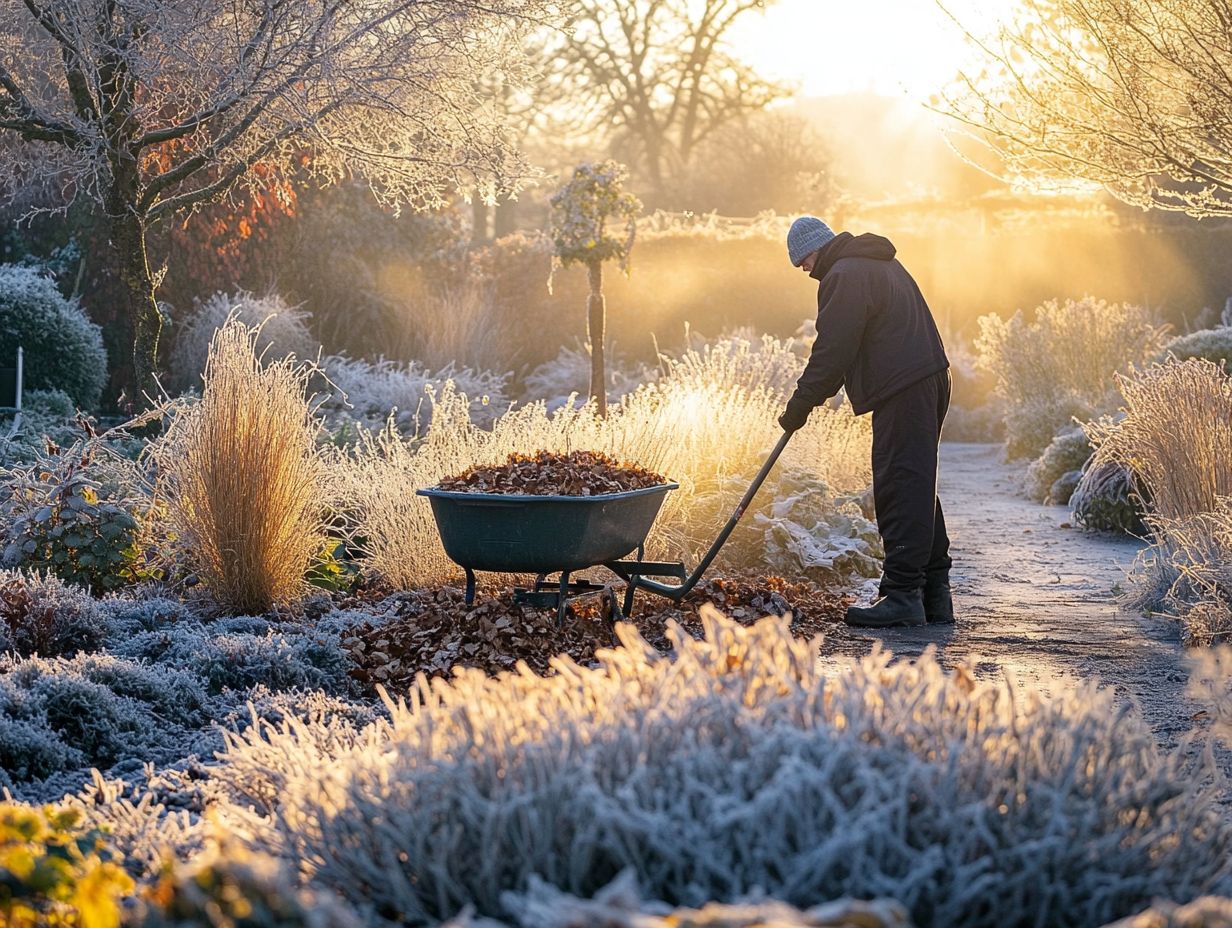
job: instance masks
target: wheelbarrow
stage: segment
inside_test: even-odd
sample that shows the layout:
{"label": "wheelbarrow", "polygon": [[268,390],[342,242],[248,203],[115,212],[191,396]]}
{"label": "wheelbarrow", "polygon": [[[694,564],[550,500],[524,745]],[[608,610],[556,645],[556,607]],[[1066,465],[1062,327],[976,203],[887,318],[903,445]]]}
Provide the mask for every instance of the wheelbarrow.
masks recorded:
{"label": "wheelbarrow", "polygon": [[[416,493],[429,499],[446,554],[466,572],[465,603],[474,602],[477,570],[537,575],[532,588],[514,588],[514,602],[556,608],[558,625],[564,622],[569,603],[581,597],[600,595],[605,599],[613,618],[629,616],[636,590],[645,590],[678,602],[695,587],[737,525],[789,441],[791,432],[784,432],[718,536],[690,574],[680,561],[646,561],[643,546],[667,493],[680,485],[673,483],[591,497],[476,493],[426,488]],[[622,605],[609,585],[569,579],[574,572],[597,566],[605,567],[627,583]],[[559,573],[559,579],[548,581],[548,575]],[[675,580],[671,584],[655,577]]]}

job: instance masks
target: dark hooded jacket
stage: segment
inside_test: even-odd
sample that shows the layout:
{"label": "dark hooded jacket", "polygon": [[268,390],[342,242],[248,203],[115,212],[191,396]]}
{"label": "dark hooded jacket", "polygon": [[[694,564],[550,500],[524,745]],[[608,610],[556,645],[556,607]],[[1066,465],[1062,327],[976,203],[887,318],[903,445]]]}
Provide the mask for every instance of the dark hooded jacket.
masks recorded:
{"label": "dark hooded jacket", "polygon": [[842,232],[820,249],[811,277],[819,280],[817,334],[806,368],[798,380],[795,397],[816,407],[844,386],[856,414],[868,413],[899,391],[949,367],[949,363],[935,322],[918,285],[895,257],[896,249],[888,239],[871,233],[858,236]]}

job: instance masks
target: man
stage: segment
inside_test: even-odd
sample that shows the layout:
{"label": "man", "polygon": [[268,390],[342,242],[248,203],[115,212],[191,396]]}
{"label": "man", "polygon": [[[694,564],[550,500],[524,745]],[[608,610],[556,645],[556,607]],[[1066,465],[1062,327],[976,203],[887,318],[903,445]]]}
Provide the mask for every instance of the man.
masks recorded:
{"label": "man", "polygon": [[786,237],[790,262],[819,281],[817,335],[807,365],[778,423],[789,433],[803,427],[811,411],[844,387],[856,414],[873,413],[872,457],[874,504],[886,555],[878,600],[868,608],[849,607],[846,623],[870,628],[954,622],[949,582],[949,540],[936,490],[939,438],[950,397],[949,363],[933,317],[915,281],[895,258],[896,249],[888,239],[875,235],[835,234],[823,221],[807,215],[794,221]]}

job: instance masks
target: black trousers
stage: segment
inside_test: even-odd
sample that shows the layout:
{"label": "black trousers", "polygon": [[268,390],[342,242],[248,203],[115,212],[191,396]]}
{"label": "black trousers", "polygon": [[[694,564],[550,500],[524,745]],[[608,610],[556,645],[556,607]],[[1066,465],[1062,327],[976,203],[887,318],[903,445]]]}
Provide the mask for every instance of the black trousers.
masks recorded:
{"label": "black trousers", "polygon": [[883,540],[886,556],[880,588],[883,595],[890,590],[910,590],[923,587],[928,576],[945,576],[951,565],[950,546],[941,505],[937,495],[938,449],[942,425],[950,403],[951,379],[947,369],[900,391],[874,410],[872,457],[874,503],[879,530]]}

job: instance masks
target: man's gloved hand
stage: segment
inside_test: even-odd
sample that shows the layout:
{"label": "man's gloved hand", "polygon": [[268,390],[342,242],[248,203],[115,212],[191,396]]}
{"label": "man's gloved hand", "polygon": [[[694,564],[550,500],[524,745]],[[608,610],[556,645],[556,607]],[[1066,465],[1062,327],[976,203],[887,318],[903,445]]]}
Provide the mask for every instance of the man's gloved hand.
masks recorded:
{"label": "man's gloved hand", "polygon": [[795,432],[804,426],[814,406],[813,404],[797,396],[793,396],[788,402],[785,410],[777,421],[786,432]]}

